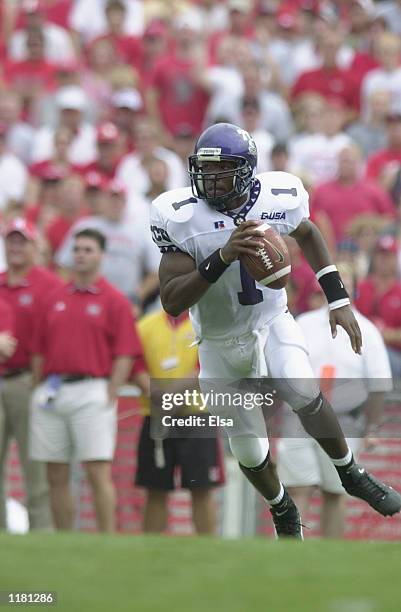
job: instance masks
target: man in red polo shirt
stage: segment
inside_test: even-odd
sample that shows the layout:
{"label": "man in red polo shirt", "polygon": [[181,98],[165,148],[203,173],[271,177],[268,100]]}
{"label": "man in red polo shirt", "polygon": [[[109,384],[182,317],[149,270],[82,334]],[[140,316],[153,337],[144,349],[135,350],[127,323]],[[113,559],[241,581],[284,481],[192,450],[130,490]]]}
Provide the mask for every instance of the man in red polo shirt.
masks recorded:
{"label": "man in red polo shirt", "polygon": [[97,156],[96,160],[88,164],[75,166],[74,170],[85,177],[91,172],[95,171],[99,173],[105,181],[109,181],[115,178],[116,173],[116,169],[121,159],[122,153],[122,142],[120,133],[116,125],[111,122],[106,122],[101,124],[97,128],[97,132],[96,136],[97,142]]}
{"label": "man in red polo shirt", "polygon": [[393,220],[396,214],[395,208],[388,194],[375,182],[366,180],[362,175],[362,159],[360,150],[357,146],[350,144],[342,149],[338,157],[338,169],[335,179],[318,185],[312,194],[311,209],[318,220],[323,216],[334,232],[337,244],[345,238],[347,230],[352,220],[361,215],[379,215],[383,217],[387,217],[389,222]]}
{"label": "man in red polo shirt", "polygon": [[374,322],[381,332],[389,355],[393,378],[400,380],[401,376],[401,284],[398,269],[398,243],[392,235],[383,235],[377,241],[373,255],[371,273],[368,277],[360,282],[355,303],[359,311]]}
{"label": "man in red polo shirt", "polygon": [[73,456],[84,463],[92,491],[99,530],[112,532],[115,526],[115,493],[111,475],[111,465],[115,449],[117,424],[116,401],[119,388],[128,380],[134,358],[142,352],[135,330],[131,306],[123,295],[99,275],[105,244],[105,237],[95,229],[85,229],[77,233],[74,243],[73,281],[62,286],[51,295],[37,324],[34,336],[34,363],[35,381],[42,381],[33,394],[31,405],[30,454],[32,459],[47,462],[51,504],[56,529],[71,529],[73,522],[73,505],[69,482],[69,464]]}
{"label": "man in red polo shirt", "polygon": [[[12,356],[15,351],[17,343],[15,336],[15,317],[14,312],[10,305],[4,300],[0,298],[0,374],[0,378],[3,372],[3,363]],[[0,428],[3,427],[3,420],[5,417],[1,403],[0,404]]]}
{"label": "man in red polo shirt", "polygon": [[[4,300],[12,309],[16,322],[15,336],[17,340],[16,352],[2,364],[2,384],[0,396],[5,416],[3,427],[0,428],[0,453],[1,461],[0,470],[4,469],[8,444],[12,436],[16,439],[25,481],[30,529],[51,528],[51,520],[45,471],[43,465],[30,461],[28,455],[28,426],[29,404],[32,388],[31,364],[32,352],[32,332],[36,318],[41,311],[45,297],[60,285],[60,280],[52,273],[35,265],[37,254],[35,228],[23,219],[15,219],[5,228],[5,247],[8,270],[0,275],[0,299]],[[4,505],[3,488],[0,485],[0,499]],[[0,528],[5,528],[4,515],[0,519]]]}
{"label": "man in red polo shirt", "polygon": [[366,174],[367,178],[377,181],[385,182],[386,172],[392,168],[401,166],[401,109],[389,112],[386,117],[387,137],[387,147],[375,153],[368,158],[366,166]]}
{"label": "man in red polo shirt", "polygon": [[292,91],[292,98],[294,99],[304,92],[314,92],[318,93],[327,99],[340,99],[346,107],[358,110],[359,100],[359,92],[357,87],[350,72],[340,68],[337,64],[337,58],[340,48],[342,40],[338,30],[333,29],[326,32],[321,45],[322,67],[301,73],[294,85]]}
{"label": "man in red polo shirt", "polygon": [[201,77],[206,59],[206,54],[201,42],[201,34],[198,23],[192,18],[192,14],[182,14],[176,18],[174,23],[175,29],[175,46],[174,50],[164,55],[156,62],[153,73],[152,85],[148,91],[147,106],[152,117],[159,125],[162,133],[166,132],[170,136],[176,132],[180,125],[185,124],[189,126],[194,133],[199,133],[202,128],[209,100],[209,97]]}

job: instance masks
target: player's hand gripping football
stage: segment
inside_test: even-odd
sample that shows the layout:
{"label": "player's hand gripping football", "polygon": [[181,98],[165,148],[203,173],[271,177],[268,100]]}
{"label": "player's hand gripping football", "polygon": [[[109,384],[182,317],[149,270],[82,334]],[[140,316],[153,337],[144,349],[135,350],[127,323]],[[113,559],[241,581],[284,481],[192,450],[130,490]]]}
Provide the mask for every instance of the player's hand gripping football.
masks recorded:
{"label": "player's hand gripping football", "polygon": [[246,254],[255,255],[255,251],[260,247],[260,243],[256,238],[259,236],[263,236],[263,232],[258,231],[258,226],[261,222],[254,220],[249,220],[242,223],[236,228],[233,231],[228,241],[221,250],[222,257],[227,264],[230,264],[236,260],[237,260],[240,254]]}
{"label": "player's hand gripping football", "polygon": [[332,336],[334,339],[337,334],[337,325],[341,325],[347,333],[350,339],[351,345],[355,353],[361,354],[362,340],[361,332],[357,321],[349,305],[337,309],[331,310],[329,318]]}

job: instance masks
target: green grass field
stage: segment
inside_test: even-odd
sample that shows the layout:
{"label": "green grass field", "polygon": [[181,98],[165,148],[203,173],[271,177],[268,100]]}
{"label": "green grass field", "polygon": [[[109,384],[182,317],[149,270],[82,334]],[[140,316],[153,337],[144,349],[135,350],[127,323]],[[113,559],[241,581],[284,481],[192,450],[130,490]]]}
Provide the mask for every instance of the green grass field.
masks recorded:
{"label": "green grass field", "polygon": [[401,612],[401,544],[309,541],[304,543],[249,539],[233,541],[205,538],[140,537],[75,534],[37,535],[23,536],[1,536],[0,590],[57,591],[58,601],[56,607],[18,606],[19,609],[36,608],[70,612],[164,611],[169,612],[256,612],[260,611],[280,612]]}

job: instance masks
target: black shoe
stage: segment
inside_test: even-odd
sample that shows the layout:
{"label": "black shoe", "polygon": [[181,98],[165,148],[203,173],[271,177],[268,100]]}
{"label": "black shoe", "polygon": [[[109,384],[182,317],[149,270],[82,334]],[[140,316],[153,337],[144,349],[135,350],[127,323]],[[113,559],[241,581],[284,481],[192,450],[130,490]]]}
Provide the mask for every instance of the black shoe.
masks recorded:
{"label": "black shoe", "polygon": [[391,516],[397,513],[401,510],[401,495],[390,486],[386,485],[375,478],[359,465],[354,462],[345,472],[342,476],[340,475],[344,489],[352,496],[359,498],[365,501],[378,512],[384,516]]}
{"label": "black shoe", "polygon": [[270,510],[273,520],[277,539],[286,538],[293,538],[303,540],[303,532],[300,514],[295,504],[285,489],[283,500],[278,504],[271,507]]}

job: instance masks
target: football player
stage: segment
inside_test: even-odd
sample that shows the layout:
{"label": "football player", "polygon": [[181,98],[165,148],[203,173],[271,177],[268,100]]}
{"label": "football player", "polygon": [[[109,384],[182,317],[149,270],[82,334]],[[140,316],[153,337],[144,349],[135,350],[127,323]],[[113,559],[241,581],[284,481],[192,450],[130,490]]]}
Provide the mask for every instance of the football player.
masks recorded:
{"label": "football player", "polygon": [[[201,134],[189,159],[189,174],[192,186],[164,193],[152,204],[151,227],[153,238],[163,253],[159,269],[161,298],[164,308],[170,315],[177,316],[189,307],[199,344],[200,382],[218,379],[229,381],[269,376],[280,389],[280,394],[298,415],[305,430],[313,436],[331,459],[347,492],[366,501],[383,516],[393,515],[401,510],[401,496],[393,489],[377,480],[355,462],[332,408],[321,392],[313,374],[302,332],[288,310],[285,289],[275,290],[256,283],[239,260],[242,254],[257,255],[259,226],[265,219],[277,232],[294,237],[315,273],[329,303],[331,332],[334,338],[338,324],[345,329],[355,353],[361,353],[362,341],[359,326],[350,307],[350,300],[320,232],[309,219],[308,195],[300,179],[286,172],[269,172],[256,176],[257,152],[254,141],[246,131],[234,125],[220,122],[208,128]],[[235,427],[227,429],[230,447],[244,474],[268,502],[278,537],[302,538],[302,525],[298,509],[278,478],[269,450],[269,444],[260,406],[254,406],[252,410],[231,409]],[[210,412],[223,413],[225,407],[208,405]]]}

